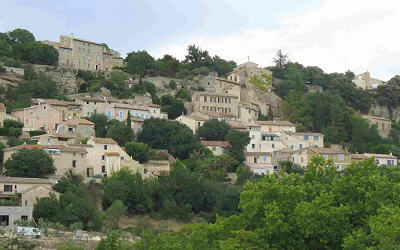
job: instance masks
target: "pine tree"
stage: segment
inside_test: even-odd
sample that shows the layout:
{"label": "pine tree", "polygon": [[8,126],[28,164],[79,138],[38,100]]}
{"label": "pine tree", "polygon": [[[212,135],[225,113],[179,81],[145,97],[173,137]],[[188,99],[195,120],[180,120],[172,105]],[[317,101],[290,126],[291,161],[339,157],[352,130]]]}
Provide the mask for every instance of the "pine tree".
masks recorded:
{"label": "pine tree", "polygon": [[130,111],[128,111],[127,121],[127,125],[130,129],[131,127],[131,116]]}
{"label": "pine tree", "polygon": [[269,107],[267,116],[267,120],[273,120],[274,119],[274,115],[272,110],[270,105]]}

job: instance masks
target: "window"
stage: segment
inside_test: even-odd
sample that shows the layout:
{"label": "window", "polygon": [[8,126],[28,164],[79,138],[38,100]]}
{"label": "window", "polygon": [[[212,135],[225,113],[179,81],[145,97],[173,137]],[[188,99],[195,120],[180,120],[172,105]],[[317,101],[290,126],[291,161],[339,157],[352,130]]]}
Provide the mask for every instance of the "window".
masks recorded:
{"label": "window", "polygon": [[328,155],[326,154],[324,154],[323,157],[325,160],[328,160]]}
{"label": "window", "polygon": [[76,168],[76,160],[73,160],[72,163],[72,167],[75,168]]}
{"label": "window", "polygon": [[254,163],[257,163],[257,157],[254,157],[253,159]]}
{"label": "window", "polygon": [[273,150],[275,147],[275,145],[273,143],[272,146]]}
{"label": "window", "polygon": [[119,118],[122,119],[123,117],[123,112],[121,110],[119,113]]}
{"label": "window", "polygon": [[255,147],[255,144],[252,144],[252,149],[256,148]]}
{"label": "window", "polygon": [[105,173],[106,171],[105,165],[102,165],[102,173]]}
{"label": "window", "polygon": [[112,118],[112,111],[108,111],[107,114],[108,121],[109,120],[113,119]]}
{"label": "window", "polygon": [[263,161],[266,162],[267,160],[267,156],[264,155],[263,157]]}
{"label": "window", "polygon": [[387,165],[392,166],[394,166],[394,160],[387,160]]}
{"label": "window", "polygon": [[12,185],[4,185],[4,192],[12,192],[12,187],[13,189]]}
{"label": "window", "polygon": [[303,139],[304,137],[304,140],[307,140],[305,141],[309,140],[309,136],[308,135],[304,135]]}
{"label": "window", "polygon": [[342,166],[340,165],[338,165],[337,168],[338,171],[341,171],[342,170]]}
{"label": "window", "polygon": [[[21,220],[25,220],[24,221],[28,220],[28,216],[26,215],[22,215],[21,218]],[[25,207],[27,205],[27,201],[25,201]]]}
{"label": "window", "polygon": [[320,140],[319,139],[319,136],[313,136],[313,140],[316,141]]}
{"label": "window", "polygon": [[299,149],[302,149],[303,148],[302,144],[299,144]]}
{"label": "window", "polygon": [[102,160],[105,160],[105,155],[100,156],[102,157]]}
{"label": "window", "polygon": [[344,155],[343,154],[339,154],[338,156],[338,160],[344,160]]}
{"label": "window", "polygon": [[216,147],[214,146],[212,146],[212,151],[216,151]]}
{"label": "window", "polygon": [[84,129],[84,134],[87,135],[88,133],[88,128],[86,126]]}
{"label": "window", "polygon": [[204,96],[204,102],[207,102],[207,96]]}
{"label": "window", "polygon": [[107,150],[108,149],[108,145],[104,145],[104,150]]}

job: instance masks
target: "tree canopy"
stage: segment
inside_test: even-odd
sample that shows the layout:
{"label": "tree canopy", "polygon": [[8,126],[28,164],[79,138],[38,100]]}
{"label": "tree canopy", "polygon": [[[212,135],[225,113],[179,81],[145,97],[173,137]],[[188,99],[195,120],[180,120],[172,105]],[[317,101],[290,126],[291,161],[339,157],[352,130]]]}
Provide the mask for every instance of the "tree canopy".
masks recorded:
{"label": "tree canopy", "polygon": [[53,164],[53,159],[47,153],[42,150],[37,149],[33,148],[34,149],[20,149],[9,158],[4,164],[5,174],[12,177],[29,177],[42,178],[49,174],[54,174],[56,169]]}

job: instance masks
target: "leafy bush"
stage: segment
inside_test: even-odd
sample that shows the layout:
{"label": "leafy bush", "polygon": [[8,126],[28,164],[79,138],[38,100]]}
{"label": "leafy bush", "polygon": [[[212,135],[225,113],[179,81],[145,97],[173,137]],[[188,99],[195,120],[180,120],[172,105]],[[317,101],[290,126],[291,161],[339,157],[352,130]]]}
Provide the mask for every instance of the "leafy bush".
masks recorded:
{"label": "leafy bush", "polygon": [[29,133],[30,137],[42,135],[47,133],[46,132],[41,130],[35,130],[33,131],[29,131]]}
{"label": "leafy bush", "polygon": [[173,80],[172,79],[169,83],[169,85],[168,85],[170,89],[176,89],[177,87],[177,83]]}
{"label": "leafy bush", "polygon": [[14,120],[9,119],[5,119],[3,123],[3,127],[8,128],[23,128],[24,126],[25,125],[21,122]]}

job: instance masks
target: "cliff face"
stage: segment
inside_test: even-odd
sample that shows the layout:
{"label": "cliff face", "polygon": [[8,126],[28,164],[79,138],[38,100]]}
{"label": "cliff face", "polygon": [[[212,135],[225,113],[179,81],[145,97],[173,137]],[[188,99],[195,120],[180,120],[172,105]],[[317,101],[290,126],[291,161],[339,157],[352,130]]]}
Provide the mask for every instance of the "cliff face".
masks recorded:
{"label": "cliff face", "polygon": [[376,104],[373,104],[371,107],[369,114],[371,115],[383,117],[389,119],[390,119],[395,122],[396,122],[400,120],[400,107],[393,110],[392,113],[392,117],[390,117],[390,114],[388,109],[384,106],[380,106]]}
{"label": "cliff face", "polygon": [[69,94],[73,94],[77,93],[79,84],[80,84],[79,78],[75,77],[77,76],[77,71],[73,69],[56,67],[55,66],[41,65],[33,65],[34,72],[38,74],[42,73],[50,78],[56,82],[57,86],[61,92],[68,95]]}

